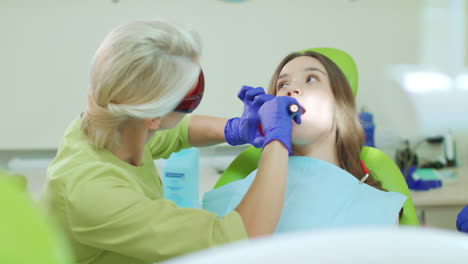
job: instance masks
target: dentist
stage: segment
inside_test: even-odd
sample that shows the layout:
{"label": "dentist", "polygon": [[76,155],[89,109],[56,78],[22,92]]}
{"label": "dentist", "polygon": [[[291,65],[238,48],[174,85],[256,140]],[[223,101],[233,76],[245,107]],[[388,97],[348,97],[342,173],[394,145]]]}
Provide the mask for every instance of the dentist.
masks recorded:
{"label": "dentist", "polygon": [[[40,203],[68,238],[77,264],[90,264],[152,263],[198,250],[237,240],[262,236],[273,233],[278,222],[283,205],[292,127],[287,105],[298,102],[294,98],[265,95],[262,88],[243,87],[238,96],[244,103],[244,111],[241,117],[230,119],[202,116],[188,116],[200,103],[204,90],[204,76],[199,64],[201,45],[197,33],[181,25],[160,20],[133,22],[117,27],[106,36],[95,55],[91,69],[91,79],[86,111],[74,119],[66,130],[56,156],[49,167],[46,185]],[[153,161],[159,158],[168,158],[170,154],[192,146],[208,146],[226,141],[232,145],[249,143],[264,148],[256,180],[239,206],[220,220],[215,214],[200,209],[178,208],[172,201],[163,199],[163,187]],[[260,136],[256,129],[261,121],[264,136]],[[293,120],[300,124],[300,114]]]}

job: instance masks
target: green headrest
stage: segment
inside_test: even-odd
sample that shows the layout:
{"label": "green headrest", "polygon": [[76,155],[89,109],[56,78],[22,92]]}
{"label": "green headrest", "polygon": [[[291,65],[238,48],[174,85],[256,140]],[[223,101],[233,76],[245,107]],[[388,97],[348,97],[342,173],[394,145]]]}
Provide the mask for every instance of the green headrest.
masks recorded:
{"label": "green headrest", "polygon": [[352,90],[353,95],[356,96],[357,92],[358,82],[358,76],[357,67],[352,57],[347,53],[341,50],[333,48],[313,48],[309,49],[306,49],[299,52],[303,53],[307,51],[313,51],[321,54],[327,57],[335,63],[341,70],[344,74],[347,79]]}

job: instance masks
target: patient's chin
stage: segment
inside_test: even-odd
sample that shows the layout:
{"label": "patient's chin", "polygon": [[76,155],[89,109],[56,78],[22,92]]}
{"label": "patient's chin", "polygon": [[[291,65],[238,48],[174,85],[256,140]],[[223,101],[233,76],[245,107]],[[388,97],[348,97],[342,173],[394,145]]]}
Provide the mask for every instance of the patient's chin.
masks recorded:
{"label": "patient's chin", "polygon": [[303,147],[307,145],[311,145],[318,142],[319,141],[323,140],[329,133],[318,129],[294,129],[292,135],[292,144],[297,146],[299,147]]}
{"label": "patient's chin", "polygon": [[313,140],[307,137],[300,137],[296,136],[295,138],[293,135],[292,140],[292,145],[296,147],[300,147],[314,143],[313,142]]}

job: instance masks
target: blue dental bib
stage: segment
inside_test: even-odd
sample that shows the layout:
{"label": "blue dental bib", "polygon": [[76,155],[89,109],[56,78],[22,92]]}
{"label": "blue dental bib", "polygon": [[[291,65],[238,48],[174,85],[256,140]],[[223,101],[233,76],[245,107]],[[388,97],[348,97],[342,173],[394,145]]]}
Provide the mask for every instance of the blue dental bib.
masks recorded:
{"label": "blue dental bib", "polygon": [[[400,211],[407,197],[399,193],[382,191],[360,182],[349,173],[334,165],[324,161],[301,156],[291,156],[289,160],[285,202],[280,220],[275,232],[285,232],[340,227],[363,226],[394,226]],[[239,204],[251,185],[256,176],[257,170],[255,170],[244,179],[233,182],[205,193],[202,204],[203,208],[216,214],[221,217],[234,210]]]}

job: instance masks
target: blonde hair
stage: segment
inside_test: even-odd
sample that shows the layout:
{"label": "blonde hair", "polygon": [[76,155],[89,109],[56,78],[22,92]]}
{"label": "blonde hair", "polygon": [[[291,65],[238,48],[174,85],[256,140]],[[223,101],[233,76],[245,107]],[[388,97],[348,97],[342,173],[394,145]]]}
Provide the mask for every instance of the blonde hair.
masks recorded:
{"label": "blonde hair", "polygon": [[[336,104],[335,118],[336,124],[336,152],[341,168],[347,171],[360,180],[365,174],[360,164],[360,153],[365,141],[365,135],[357,114],[355,102],[355,98],[353,94],[349,83],[344,74],[336,64],[327,57],[319,53],[311,51],[301,53],[294,53],[290,54],[283,59],[276,69],[270,82],[268,93],[276,95],[276,86],[280,72],[288,62],[298,57],[305,56],[311,57],[317,59],[325,68],[328,74],[331,88]],[[374,178],[371,172],[365,183],[378,189],[384,190],[380,183]]]}
{"label": "blonde hair", "polygon": [[201,42],[197,33],[183,25],[160,20],[154,21],[136,21],[117,27],[107,35],[95,54],[91,69],[91,83],[88,96],[87,109],[82,119],[81,128],[91,145],[97,148],[111,149],[118,144],[119,138],[118,128],[126,121],[133,119],[140,119],[161,117],[172,111],[191,88],[197,79],[201,69],[197,61],[201,52]]}

